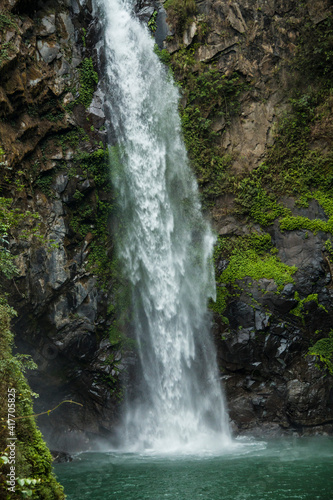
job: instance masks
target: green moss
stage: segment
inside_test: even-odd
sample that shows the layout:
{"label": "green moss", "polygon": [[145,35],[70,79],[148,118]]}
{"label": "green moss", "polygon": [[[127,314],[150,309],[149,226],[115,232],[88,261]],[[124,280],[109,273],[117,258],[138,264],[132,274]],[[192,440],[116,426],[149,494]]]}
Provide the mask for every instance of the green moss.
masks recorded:
{"label": "green moss", "polygon": [[292,276],[298,269],[294,266],[288,266],[282,263],[278,257],[269,254],[261,256],[257,254],[254,250],[247,250],[243,251],[235,250],[231,255],[228,267],[219,277],[219,281],[225,283],[233,283],[246,277],[250,277],[257,281],[262,278],[273,279],[277,284],[281,289],[285,283],[294,283]]}
{"label": "green moss", "polygon": [[[63,489],[57,482],[52,470],[52,457],[46,446],[33,418],[25,418],[15,421],[16,455],[15,470],[17,479],[15,495],[11,493],[7,498],[16,499],[24,497],[24,490],[26,495],[36,499],[45,500],[64,499]],[[33,414],[32,401],[32,393],[22,373],[23,367],[19,357],[14,357],[11,352],[12,336],[9,330],[9,323],[12,312],[3,302],[0,306],[1,341],[0,374],[0,389],[2,402],[7,400],[7,389],[14,389],[16,396],[15,417],[21,417]],[[5,404],[0,407],[0,418],[2,422],[2,431],[0,435],[0,450],[1,454],[0,463],[0,479],[5,491],[5,476],[9,471],[6,457],[9,453],[6,440],[9,432],[5,423],[7,416]],[[35,484],[27,485],[26,479],[37,480]]]}
{"label": "green moss", "polygon": [[333,234],[333,218],[330,218],[328,222],[318,219],[309,219],[305,217],[299,216],[288,216],[281,219],[279,223],[281,231],[290,230],[302,229],[306,229],[312,231],[315,235],[318,231],[329,232]]}
{"label": "green moss", "polygon": [[318,294],[311,294],[304,298],[305,299],[300,300],[298,292],[295,292],[294,298],[299,301],[296,307],[290,311],[290,313],[300,318],[301,319],[303,324],[305,324],[305,317],[308,313],[304,306],[308,303],[310,302],[314,302],[318,307],[319,308],[323,310],[327,313],[328,312],[325,307],[318,302]]}
{"label": "green moss", "polygon": [[[37,367],[27,355],[12,355],[13,337],[10,327],[11,318],[17,314],[8,304],[5,296],[1,293],[0,298],[0,396],[3,403],[0,407],[0,420],[1,424],[0,441],[0,494],[1,498],[19,499],[27,497],[43,500],[61,500],[65,498],[62,487],[58,484],[52,470],[52,458],[46,446],[33,418],[28,416],[33,415],[32,399],[34,395],[30,389],[23,375],[24,370]],[[0,246],[2,255],[0,269],[1,274],[8,278],[13,276],[15,271],[11,257],[3,246],[6,245],[5,235],[21,220],[26,220],[28,214],[19,214],[9,206],[11,201],[2,199],[0,205],[1,225],[1,231]],[[8,492],[6,485],[10,463],[9,443],[8,438],[12,432],[16,438],[15,445],[15,469],[16,483],[15,492]],[[8,421],[8,410],[6,402],[8,401],[8,390],[15,395],[15,415],[14,424]]]}
{"label": "green moss", "polygon": [[115,320],[114,320],[111,325],[108,332],[109,334],[109,338],[111,345],[118,345],[121,343],[123,336],[121,331],[119,328],[118,322]]}
{"label": "green moss", "polygon": [[321,205],[325,212],[329,217],[333,217],[333,198],[331,194],[330,193],[326,193],[319,190],[318,190],[313,193],[313,198],[317,200],[320,205]]}
{"label": "green moss", "polygon": [[229,261],[226,269],[217,276],[217,297],[216,302],[210,304],[210,309],[218,313],[223,317],[223,313],[229,300],[232,295],[232,289],[237,289],[242,290],[242,285],[239,283],[246,278],[251,278],[256,281],[262,278],[273,279],[281,291],[285,284],[294,282],[293,275],[298,269],[294,266],[288,266],[280,261],[280,259],[274,255],[270,235],[266,233],[261,234],[255,232],[242,237],[219,238],[214,254],[214,258],[217,265],[221,258]]}
{"label": "green moss", "polygon": [[220,258],[229,259],[232,253],[237,252],[242,252],[246,250],[252,250],[259,254],[257,255],[262,255],[266,252],[272,250],[272,245],[271,236],[267,233],[252,232],[248,234],[241,237],[219,237],[215,246],[213,258],[216,264]]}
{"label": "green moss", "polygon": [[98,74],[94,70],[92,58],[86,58],[81,62],[80,73],[80,89],[79,91],[80,95],[77,101],[78,102],[84,105],[85,109],[90,106],[96,86],[98,82]]}
{"label": "green moss", "polygon": [[252,172],[249,176],[243,179],[238,183],[237,188],[235,202],[237,207],[236,212],[240,214],[249,216],[254,221],[264,226],[272,224],[276,218],[282,215],[291,215],[291,212],[275,199],[275,196],[267,191],[263,186],[262,172],[266,169],[264,164]]}
{"label": "green moss", "polygon": [[320,368],[323,367],[327,369],[332,376],[333,374],[333,330],[331,330],[327,338],[323,338],[319,340],[310,348],[309,347],[308,355],[316,356],[317,360],[320,362],[317,366]]}
{"label": "green moss", "polygon": [[333,257],[333,246],[331,241],[330,240],[326,240],[325,243],[325,249],[328,253],[331,258]]}

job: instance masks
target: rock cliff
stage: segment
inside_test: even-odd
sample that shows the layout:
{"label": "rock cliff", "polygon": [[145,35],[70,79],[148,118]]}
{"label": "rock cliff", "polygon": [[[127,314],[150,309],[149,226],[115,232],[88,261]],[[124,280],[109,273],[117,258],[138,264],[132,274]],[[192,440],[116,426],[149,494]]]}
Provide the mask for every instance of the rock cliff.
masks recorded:
{"label": "rock cliff", "polygon": [[[329,2],[259,1],[200,1],[194,5],[187,1],[181,11],[178,1],[170,0],[165,4],[172,33],[164,43],[171,57],[167,59],[182,87],[181,111],[186,142],[202,188],[203,201],[213,218],[213,224],[219,237],[216,252],[217,302],[211,306],[215,313],[215,334],[231,418],[237,433],[259,428],[261,433],[286,429],[301,433],[332,431],[333,404],[332,367],[329,363],[317,364],[332,352],[332,283],[330,210],[331,188],[331,109],[332,39],[332,8]],[[326,344],[326,353],[320,348]]]}
{"label": "rock cliff", "polygon": [[97,87],[98,80],[95,47],[96,25],[91,15],[91,2],[62,1],[34,2],[14,1],[2,2],[1,26],[0,84],[1,108],[0,137],[2,166],[1,183],[3,195],[12,198],[12,206],[38,215],[38,220],[31,219],[31,228],[19,226],[13,231],[9,249],[15,254],[20,276],[6,286],[12,291],[11,300],[19,314],[14,326],[17,350],[32,355],[39,368],[29,376],[30,385],[40,396],[35,407],[37,412],[50,410],[65,398],[84,404],[82,408],[65,405],[48,418],[40,418],[39,423],[50,445],[56,449],[81,448],[89,437],[107,434],[115,419],[120,392],[118,381],[119,366],[121,358],[117,338],[110,342],[109,333],[113,320],[112,306],[115,284],[112,275],[112,244],[107,238],[112,197],[109,183],[105,147],[105,118],[101,94]]}
{"label": "rock cliff", "polygon": [[[160,3],[137,2],[137,13],[146,24],[158,10],[155,34],[161,59],[170,65],[182,88],[180,112],[189,153],[201,187],[203,204],[219,237],[216,253],[217,302],[212,305],[218,358],[235,432],[291,430],[299,432],[332,432],[333,412],[332,377],[319,355],[307,355],[319,339],[329,339],[332,322],[332,236],[330,222],[330,169],[332,100],[326,85],[332,63],[332,15],[330,1],[250,0],[185,2],[183,7],[175,0]],[[18,351],[32,354],[39,368],[28,377],[32,388],[40,395],[35,410],[45,411],[67,398],[84,404],[83,408],[64,406],[39,423],[51,447],[64,450],[86,447],[93,440],[109,436],[119,417],[120,388],[119,373],[124,369],[122,358],[127,350],[118,316],[126,316],[126,299],[122,293],[111,241],[113,196],[107,173],[105,117],[102,87],[103,54],[99,47],[99,24],[93,17],[91,1],[76,0],[48,1],[7,0],[1,2],[0,107],[1,184],[3,195],[12,198],[13,206],[39,215],[26,234],[20,225],[13,232],[10,245],[20,271],[18,278],[6,284],[19,316],[14,326]],[[327,65],[317,68],[306,50],[311,31],[325,59]]]}

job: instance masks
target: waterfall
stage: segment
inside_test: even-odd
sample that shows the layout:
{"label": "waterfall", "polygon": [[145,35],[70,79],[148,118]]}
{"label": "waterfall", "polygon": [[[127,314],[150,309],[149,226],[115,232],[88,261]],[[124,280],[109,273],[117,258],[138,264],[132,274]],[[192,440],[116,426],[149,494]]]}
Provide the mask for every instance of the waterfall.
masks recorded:
{"label": "waterfall", "polygon": [[179,92],[168,72],[153,51],[154,43],[148,31],[133,14],[133,0],[96,0],[97,16],[103,19],[106,67],[107,99],[120,161],[111,163],[112,179],[118,198],[122,228],[118,243],[119,259],[132,289],[133,321],[142,376],[140,398],[131,398],[127,401],[121,430],[123,449],[140,451],[150,449],[162,451],[222,448],[231,442],[213,343],[210,337],[210,317],[207,311],[207,299],[216,295],[212,259],[214,237],[208,224],[202,216],[196,181],[189,165],[182,137],[178,108]]}

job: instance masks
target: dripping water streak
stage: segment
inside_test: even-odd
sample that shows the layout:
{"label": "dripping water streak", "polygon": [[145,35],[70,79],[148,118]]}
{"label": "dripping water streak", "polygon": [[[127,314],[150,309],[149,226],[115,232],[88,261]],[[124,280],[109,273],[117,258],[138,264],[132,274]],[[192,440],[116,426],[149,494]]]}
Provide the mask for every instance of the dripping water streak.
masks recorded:
{"label": "dripping water streak", "polygon": [[210,338],[207,300],[215,295],[215,285],[211,260],[214,240],[209,226],[202,216],[195,179],[189,167],[185,148],[182,140],[180,120],[178,114],[178,90],[153,51],[154,43],[147,30],[132,14],[133,2],[118,0],[96,0],[98,13],[105,21],[105,49],[107,72],[108,103],[120,157],[120,165],[111,164],[113,184],[118,193],[123,232],[118,244],[119,257],[133,290],[132,294],[135,331],[142,374],[142,397],[138,403],[132,399],[127,404],[122,435],[124,449],[140,451],[150,449],[157,451],[220,449],[230,445],[231,441],[218,374],[215,351]]}

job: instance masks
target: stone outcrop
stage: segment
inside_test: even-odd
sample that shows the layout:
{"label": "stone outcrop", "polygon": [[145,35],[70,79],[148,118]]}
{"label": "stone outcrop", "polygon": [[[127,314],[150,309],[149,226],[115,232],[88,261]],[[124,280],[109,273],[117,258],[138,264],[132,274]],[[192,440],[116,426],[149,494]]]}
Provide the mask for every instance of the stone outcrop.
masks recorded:
{"label": "stone outcrop", "polygon": [[[40,395],[35,406],[36,412],[47,411],[66,399],[77,402],[84,406],[65,404],[47,418],[40,417],[39,424],[49,444],[55,449],[83,449],[93,437],[108,434],[117,416],[119,363],[122,355],[107,339],[111,321],[106,309],[111,301],[108,289],[102,290],[97,282],[98,278],[87,264],[94,235],[87,231],[84,237],[78,236],[81,227],[73,228],[77,199],[88,199],[95,213],[97,209],[96,185],[93,175],[80,171],[77,156],[81,153],[88,155],[106,141],[103,127],[105,120],[101,92],[97,90],[87,111],[77,100],[80,94],[80,74],[83,60],[94,55],[94,32],[91,26],[91,3],[82,1],[44,2],[18,1],[1,2],[2,13],[1,22],[2,50],[0,56],[0,142],[3,162],[2,187],[19,210],[35,212],[39,215],[37,238],[30,232],[26,240],[21,237],[24,230],[31,231],[36,224],[32,219],[30,228],[19,227],[10,243],[19,271],[19,277],[11,285],[12,301],[19,315],[14,326],[16,334],[16,346],[21,353],[31,354],[39,368],[28,376],[32,389]],[[111,195],[99,191],[99,199],[107,200]]]}
{"label": "stone outcrop", "polygon": [[[332,271],[325,247],[328,233],[302,230],[282,232],[277,221],[267,231],[281,261],[288,265],[297,267],[294,284],[286,284],[281,292],[273,279],[262,279],[255,283],[248,278],[240,295],[229,301],[225,314],[229,321],[228,327],[216,318],[215,333],[219,361],[235,432],[264,432],[273,433],[291,431],[301,433],[332,432],[333,413],[332,394],[332,377],[318,367],[315,357],[307,355],[309,347],[314,343],[314,332],[320,328],[328,333],[333,323]],[[206,1],[198,2],[198,12],[181,35],[172,36],[172,27],[164,27],[163,9],[154,3],[140,3],[138,12],[144,22],[148,21],[154,9],[158,10],[156,41],[161,46],[158,30],[169,36],[164,44],[171,54],[185,47],[194,52],[197,63],[212,64],[225,76],[238,72],[251,86],[251,92],[243,92],[239,113],[228,124],[223,117],[212,117],[212,130],[220,133],[220,153],[232,156],[231,175],[254,169],[266,156],[267,151],[274,142],[275,127],[280,116],[289,109],[287,90],[292,84],[288,66],[295,56],[297,43],[303,19],[295,1],[270,1],[259,7],[255,1]],[[243,236],[249,233],[248,223],[232,215],[233,199],[228,194],[216,199],[211,211],[214,227],[219,235],[226,237],[230,235]],[[322,220],[328,219],[321,206],[313,199],[307,208],[297,208],[294,198],[287,198],[282,201],[293,215]],[[303,7],[314,24],[322,22],[331,12],[329,1],[308,2]],[[299,293],[301,299],[312,294],[317,298],[305,304],[300,318],[293,313],[298,304],[295,293]],[[329,147],[324,130],[319,141],[313,133],[313,145],[324,149]],[[200,44],[200,33],[205,28],[202,23],[209,27],[208,37]],[[220,270],[229,263],[219,262]]]}
{"label": "stone outcrop", "polygon": [[[287,265],[297,267],[293,285],[289,282],[281,291],[273,279],[251,279],[239,280],[223,314],[230,324],[225,324],[219,316],[215,317],[215,338],[218,349],[218,360],[230,410],[230,416],[236,433],[273,433],[292,431],[300,433],[333,432],[333,392],[332,377],[318,368],[315,357],[307,355],[309,347],[316,341],[315,330],[329,332],[333,324],[332,267],[324,245],[332,236],[322,231],[315,233],[302,229],[283,232],[276,220],[273,225],[265,227],[279,258]],[[257,167],[267,157],[267,153],[274,142],[278,119],[289,109],[288,90],[292,87],[294,75],[290,70],[290,63],[294,60],[305,14],[314,27],[332,14],[331,3],[325,0],[309,1],[302,5],[292,0],[269,0],[259,4],[254,0],[236,0],[228,2],[217,0],[197,1],[197,13],[193,15],[181,32],[171,22],[173,35],[164,44],[175,62],[179,56],[189,63],[191,75],[204,74],[206,68],[215,68],[227,77],[236,73],[250,86],[241,96],[239,112],[228,121],[216,111],[203,117],[211,120],[211,129],[219,135],[216,140],[221,156],[228,155],[232,160],[225,178],[244,175]],[[243,237],[253,231],[262,231],[261,227],[235,215],[235,197],[227,191],[212,201],[211,214],[216,232],[223,239]],[[321,206],[313,199],[306,208],[298,208],[293,197],[285,198],[282,202],[294,216],[327,221],[328,217]],[[330,150],[328,118],[319,143],[312,134],[312,149]],[[305,304],[300,317],[294,314],[300,299],[313,295],[317,298]],[[176,62],[176,75],[181,80],[186,93],[186,77]],[[217,264],[218,274],[227,269],[229,262],[221,259]],[[226,286],[218,282],[218,287]]]}
{"label": "stone outcrop", "polygon": [[[306,353],[314,341],[314,333],[320,329],[329,331],[332,325],[333,305],[332,275],[325,256],[325,242],[328,236],[322,232],[315,235],[304,230],[281,233],[277,223],[271,229],[272,240],[278,250],[278,254],[283,262],[298,269],[294,277],[295,283],[286,285],[280,293],[273,279],[262,279],[256,282],[248,278],[243,285],[247,289],[229,303],[226,314],[230,322],[227,328],[224,324],[216,327],[217,343],[220,347],[219,354],[219,363],[223,368],[223,377],[229,401],[230,416],[234,423],[237,432],[262,428],[263,432],[275,432],[279,429],[292,430],[301,433],[332,432],[333,418],[333,396],[332,377],[320,370],[314,356],[310,356]],[[299,301],[295,299],[295,291],[301,292],[303,298],[316,293],[317,299],[306,303],[300,319],[293,313]],[[314,211],[318,209],[318,204],[313,204]]]}
{"label": "stone outcrop", "polygon": [[[172,53],[192,43],[200,43],[195,56],[199,63],[211,64],[225,75],[230,75],[235,71],[244,76],[247,81],[254,85],[255,91],[249,96],[244,94],[242,109],[238,116],[233,119],[231,126],[227,128],[221,138],[221,146],[224,153],[230,154],[234,157],[233,168],[235,172],[255,167],[264,159],[266,147],[272,144],[272,129],[277,117],[286,107],[285,91],[289,76],[284,67],[285,62],[293,58],[296,50],[296,42],[303,19],[298,13],[298,2],[270,0],[259,6],[256,0],[224,2],[220,0],[204,0],[197,3],[198,14],[181,36],[174,37],[167,41],[166,48]],[[329,13],[329,1],[315,2],[306,2],[313,22],[325,19]],[[202,45],[198,39],[192,41],[203,22],[209,27],[209,33]]]}

